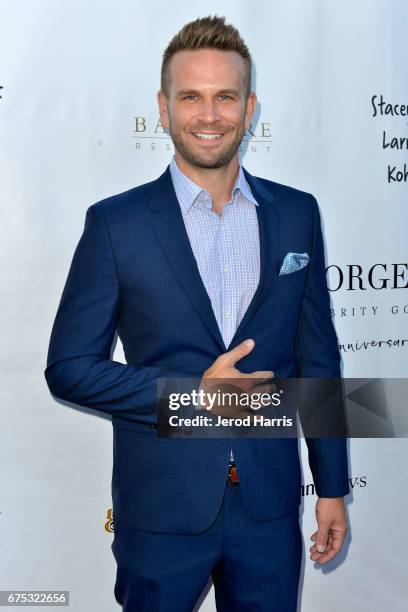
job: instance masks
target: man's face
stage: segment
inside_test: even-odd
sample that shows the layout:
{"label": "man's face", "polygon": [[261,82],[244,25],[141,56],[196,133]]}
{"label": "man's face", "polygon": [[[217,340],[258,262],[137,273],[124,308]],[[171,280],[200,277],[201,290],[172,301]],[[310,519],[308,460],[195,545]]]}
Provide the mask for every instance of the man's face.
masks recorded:
{"label": "man's face", "polygon": [[164,127],[169,129],[176,151],[189,163],[200,168],[218,168],[228,165],[238,150],[239,145],[250,123],[256,104],[256,95],[252,91],[247,99],[244,78],[245,72],[244,61],[236,51],[221,51],[214,49],[184,50],[176,53],[169,62],[169,84],[168,99],[160,91],[158,95],[161,120]]}

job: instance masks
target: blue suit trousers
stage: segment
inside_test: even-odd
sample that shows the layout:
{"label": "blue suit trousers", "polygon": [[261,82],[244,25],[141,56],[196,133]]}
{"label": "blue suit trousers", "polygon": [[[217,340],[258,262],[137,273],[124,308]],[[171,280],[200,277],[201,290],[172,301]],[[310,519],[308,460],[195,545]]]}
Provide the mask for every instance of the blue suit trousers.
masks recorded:
{"label": "blue suit trousers", "polygon": [[214,584],[217,610],[221,612],[296,612],[301,561],[303,548],[298,509],[284,516],[265,521],[256,521],[246,511],[241,502],[240,486],[231,487],[227,484],[219,513],[213,523],[205,530],[197,534],[166,534],[133,529],[115,523],[112,548],[117,564],[115,596],[125,612],[193,612],[211,576]]}

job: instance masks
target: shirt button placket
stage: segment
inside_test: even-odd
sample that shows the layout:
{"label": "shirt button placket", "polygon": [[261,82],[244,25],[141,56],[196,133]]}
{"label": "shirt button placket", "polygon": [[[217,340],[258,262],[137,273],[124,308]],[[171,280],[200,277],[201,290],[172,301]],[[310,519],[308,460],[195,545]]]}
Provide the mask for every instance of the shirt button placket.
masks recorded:
{"label": "shirt button placket", "polygon": [[226,214],[225,207],[221,219],[221,230],[222,250],[221,248],[223,265],[222,284],[222,302],[223,324],[223,329],[227,347],[233,335],[233,320],[231,286],[231,275],[227,273],[230,269],[227,260],[229,253],[228,243],[229,241],[229,231]]}

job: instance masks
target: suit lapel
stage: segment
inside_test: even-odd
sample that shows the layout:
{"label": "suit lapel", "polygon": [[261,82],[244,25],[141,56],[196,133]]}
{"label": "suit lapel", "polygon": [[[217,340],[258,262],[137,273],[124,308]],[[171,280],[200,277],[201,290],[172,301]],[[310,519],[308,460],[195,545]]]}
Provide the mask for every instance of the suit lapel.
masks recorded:
{"label": "suit lapel", "polygon": [[253,194],[259,205],[256,209],[259,231],[260,253],[260,277],[258,285],[253,297],[234,335],[229,348],[232,348],[245,339],[242,332],[252,318],[256,313],[272,282],[277,277],[278,255],[279,221],[279,212],[277,208],[274,204],[274,196],[265,188],[260,180],[252,175],[243,167],[245,176]]}
{"label": "suit lapel", "polygon": [[221,353],[226,350],[214,313],[210,299],[203,283],[185,227],[179,203],[174,189],[169,167],[165,171],[154,183],[150,204],[151,212],[150,220],[157,237],[166,256],[178,280],[204,324],[219,346]]}
{"label": "suit lapel", "polygon": [[[211,302],[202,280],[185,227],[179,203],[174,188],[168,166],[164,173],[154,182],[150,204],[150,221],[163,250],[178,280],[204,324],[219,346],[221,352],[226,352],[226,348],[214,314]],[[277,274],[277,264],[279,225],[279,213],[273,202],[273,196],[262,184],[260,180],[243,168],[246,178],[253,194],[259,205],[256,209],[259,229],[260,251],[260,279],[253,297],[234,335],[229,347],[232,348],[240,343],[239,336],[243,339],[242,332],[256,312],[266,294],[271,283]]]}

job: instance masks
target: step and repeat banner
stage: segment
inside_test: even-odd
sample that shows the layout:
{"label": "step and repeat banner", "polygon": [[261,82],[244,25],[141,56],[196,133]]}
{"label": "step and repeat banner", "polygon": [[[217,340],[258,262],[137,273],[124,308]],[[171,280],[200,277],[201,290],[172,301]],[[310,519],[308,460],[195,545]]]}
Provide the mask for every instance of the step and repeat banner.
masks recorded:
{"label": "step and repeat banner", "polygon": [[[170,161],[174,148],[161,126],[156,102],[162,54],[171,37],[188,21],[211,14],[223,15],[240,30],[255,60],[253,86],[259,98],[255,119],[241,146],[242,163],[251,173],[313,193],[319,202],[324,230],[332,312],[342,355],[344,376],[354,378],[406,378],[408,369],[408,254],[407,250],[408,192],[408,3],[404,0],[264,0],[255,4],[241,0],[151,2],[129,0],[92,2],[37,0],[1,1],[0,73],[1,311],[2,327],[0,463],[0,590],[69,590],[71,608],[75,612],[119,610],[113,594],[116,567],[110,547],[113,535],[111,509],[112,430],[109,418],[52,400],[43,375],[51,328],[75,246],[82,232],[86,209],[97,201],[158,177]],[[310,535],[315,531],[315,494],[303,439],[301,443],[303,477],[301,520],[305,543],[299,611],[405,611],[407,590],[406,549],[408,542],[404,521],[408,508],[406,477],[408,447],[405,438],[350,439],[351,491],[346,501],[350,529],[342,555],[322,569],[309,560]],[[199,608],[204,612],[215,611],[213,588],[209,585]],[[113,358],[125,361],[119,341]]]}

